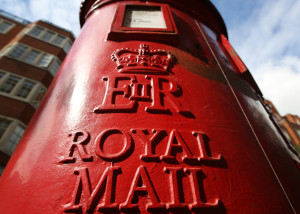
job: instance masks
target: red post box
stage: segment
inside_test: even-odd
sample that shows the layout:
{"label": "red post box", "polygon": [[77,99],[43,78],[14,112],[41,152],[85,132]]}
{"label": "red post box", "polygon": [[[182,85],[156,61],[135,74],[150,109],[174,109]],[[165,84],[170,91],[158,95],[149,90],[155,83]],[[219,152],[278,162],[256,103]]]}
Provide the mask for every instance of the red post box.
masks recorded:
{"label": "red post box", "polygon": [[262,95],[248,70],[228,42],[226,28],[221,17],[213,5],[207,0],[153,0],[145,1],[87,0],[82,3],[80,16],[82,31],[73,46],[2,176],[0,184],[0,213],[7,213],[244,213],[300,213],[300,181],[299,158],[283,135],[271,114],[264,105]]}

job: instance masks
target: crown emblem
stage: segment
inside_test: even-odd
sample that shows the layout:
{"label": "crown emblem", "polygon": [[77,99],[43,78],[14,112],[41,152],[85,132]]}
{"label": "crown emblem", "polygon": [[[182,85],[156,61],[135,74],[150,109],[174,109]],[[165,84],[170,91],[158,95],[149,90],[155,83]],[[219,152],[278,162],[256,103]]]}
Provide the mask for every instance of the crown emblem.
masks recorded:
{"label": "crown emblem", "polygon": [[112,60],[116,62],[116,63],[120,73],[144,73],[167,74],[168,70],[174,65],[176,61],[174,56],[170,53],[164,50],[150,50],[149,45],[141,44],[139,49],[133,49],[125,48],[119,49],[113,52],[112,56]]}

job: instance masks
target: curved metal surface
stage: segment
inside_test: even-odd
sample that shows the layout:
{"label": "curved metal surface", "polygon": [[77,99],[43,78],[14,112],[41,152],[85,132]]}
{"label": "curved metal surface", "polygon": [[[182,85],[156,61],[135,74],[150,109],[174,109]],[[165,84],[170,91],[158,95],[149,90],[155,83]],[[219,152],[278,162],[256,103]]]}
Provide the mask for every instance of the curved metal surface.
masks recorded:
{"label": "curved metal surface", "polygon": [[[32,120],[0,179],[0,213],[217,213],[221,214],[232,213],[300,213],[300,182],[299,157],[290,148],[262,103],[262,98],[250,80],[242,76],[230,54],[226,52],[219,33],[189,13],[170,5],[165,6],[164,15],[166,22],[177,25],[170,32],[165,30],[153,32],[148,29],[122,29],[119,11],[125,6],[116,1],[91,13],[44,99]],[[157,4],[146,3],[151,6],[155,9]],[[243,72],[246,67],[240,66]]]}
{"label": "curved metal surface", "polygon": [[[195,7],[198,3],[199,8],[205,7],[209,10],[211,14],[213,19],[216,19],[216,22],[220,29],[221,29],[221,33],[227,37],[228,37],[228,34],[226,26],[224,21],[218,10],[216,8],[210,1],[211,0],[201,0],[203,1],[196,0],[192,0],[186,1],[183,3],[182,1],[174,0],[160,1],[162,0],[153,0],[148,2],[162,3],[166,3],[172,5],[177,8],[180,9],[184,9],[184,8],[190,12],[197,14],[197,8],[195,11]],[[90,12],[92,12],[100,7],[109,4],[117,2],[113,0],[82,0],[80,8],[79,18],[80,20],[80,25],[83,26],[87,17],[88,17]],[[143,1],[137,0],[137,2],[145,2]],[[198,16],[203,17],[200,13]],[[210,24],[211,20],[207,22]],[[96,5],[98,7],[93,7]],[[123,1],[118,1],[121,2]]]}

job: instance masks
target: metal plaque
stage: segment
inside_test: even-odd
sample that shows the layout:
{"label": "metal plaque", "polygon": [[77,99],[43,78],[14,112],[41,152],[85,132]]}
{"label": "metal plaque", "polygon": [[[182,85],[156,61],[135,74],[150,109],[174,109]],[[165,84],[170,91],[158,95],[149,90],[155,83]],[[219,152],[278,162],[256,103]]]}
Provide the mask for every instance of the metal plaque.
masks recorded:
{"label": "metal plaque", "polygon": [[126,7],[123,23],[123,27],[142,28],[159,28],[166,29],[166,23],[162,12],[160,7]]}

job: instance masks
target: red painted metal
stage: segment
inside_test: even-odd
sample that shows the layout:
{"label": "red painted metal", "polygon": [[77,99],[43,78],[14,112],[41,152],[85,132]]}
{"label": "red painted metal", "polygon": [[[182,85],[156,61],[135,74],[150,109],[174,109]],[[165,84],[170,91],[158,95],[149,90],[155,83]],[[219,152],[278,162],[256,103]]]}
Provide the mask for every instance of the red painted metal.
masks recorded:
{"label": "red painted metal", "polygon": [[242,61],[231,45],[227,39],[224,35],[221,35],[221,42],[222,46],[221,47],[223,46],[233,62],[232,61],[232,66],[237,69],[237,73],[241,74],[247,71],[248,69],[244,63]]}
{"label": "red painted metal", "polygon": [[84,1],[81,12],[82,32],[74,44],[3,174],[0,183],[0,213],[7,213],[150,213],[300,213],[300,181],[299,158],[282,134],[272,116],[266,109],[256,84],[235,71],[238,66],[222,40],[222,34],[226,36],[226,29],[218,13],[209,1],[186,0],[182,1],[121,1],[121,3],[151,5],[167,4],[170,11],[167,22],[175,24],[178,32],[169,35],[162,31],[149,35],[141,29],[126,29],[126,33],[118,32],[111,39],[110,34],[119,17],[119,0],[90,1]]}
{"label": "red painted metal", "polygon": [[[119,6],[116,13],[115,14],[115,18],[113,27],[112,31],[117,31],[121,33],[124,33],[128,31],[133,32],[137,32],[145,34],[148,33],[152,34],[157,32],[162,33],[162,32],[173,33],[177,33],[176,26],[174,21],[170,12],[170,8],[166,4],[148,3],[147,4],[143,3],[134,3],[130,4],[126,3],[119,3]],[[130,6],[141,7],[141,9],[149,7],[160,7],[162,11],[164,18],[166,22],[166,27],[165,29],[157,28],[142,28],[124,27],[122,26],[125,13],[125,10],[126,6]]]}

